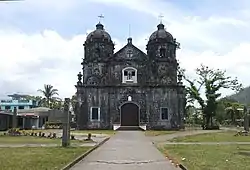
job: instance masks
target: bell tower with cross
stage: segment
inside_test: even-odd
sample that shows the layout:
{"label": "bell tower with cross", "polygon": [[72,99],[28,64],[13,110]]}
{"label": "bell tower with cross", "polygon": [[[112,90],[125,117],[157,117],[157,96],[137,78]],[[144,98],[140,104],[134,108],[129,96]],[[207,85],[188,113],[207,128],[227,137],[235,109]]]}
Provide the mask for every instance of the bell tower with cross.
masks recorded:
{"label": "bell tower with cross", "polygon": [[[99,62],[106,62],[107,58],[109,58],[113,56],[114,52],[114,45],[111,36],[104,28],[103,21],[104,16],[105,15],[101,14],[96,17],[98,17],[98,21],[96,25],[96,29],[89,33],[87,36],[84,46],[85,51],[84,56],[85,54],[84,60],[88,61],[89,62],[93,62],[98,65]],[[96,69],[92,68],[95,69],[91,72],[96,74],[96,73],[94,70],[98,70],[99,73],[102,73],[102,69],[101,71],[100,68]],[[86,77],[90,76],[91,75],[83,75]],[[85,80],[85,82],[88,82],[88,80]],[[86,73],[87,74],[87,71],[85,71]]]}

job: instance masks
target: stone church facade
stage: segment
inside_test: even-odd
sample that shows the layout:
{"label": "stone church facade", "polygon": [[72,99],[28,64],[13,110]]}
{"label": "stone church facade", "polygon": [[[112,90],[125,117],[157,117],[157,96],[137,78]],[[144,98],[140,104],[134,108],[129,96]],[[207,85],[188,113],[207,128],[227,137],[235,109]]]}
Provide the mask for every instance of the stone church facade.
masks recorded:
{"label": "stone church facade", "polygon": [[104,30],[104,26],[100,23],[98,23],[95,30],[88,35],[84,45],[85,55],[82,63],[82,71],[78,75],[78,81],[76,86],[77,92],[77,109],[76,117],[78,129],[113,129],[114,126],[143,126],[149,129],[179,129],[184,127],[184,120],[185,98],[184,87],[181,82],[181,76],[177,74],[178,63],[176,59],[176,52],[178,44],[171,34],[165,30],[164,26],[161,22],[157,27],[157,29],[150,37],[146,49],[148,53],[145,53],[132,44],[132,38],[128,38],[127,44],[114,54],[114,44],[110,35]]}

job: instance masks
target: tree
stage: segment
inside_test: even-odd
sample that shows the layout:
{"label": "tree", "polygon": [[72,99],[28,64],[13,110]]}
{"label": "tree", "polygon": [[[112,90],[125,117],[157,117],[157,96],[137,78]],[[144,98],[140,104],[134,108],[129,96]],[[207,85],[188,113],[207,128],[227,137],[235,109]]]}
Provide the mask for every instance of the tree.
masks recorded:
{"label": "tree", "polygon": [[61,99],[57,97],[52,97],[50,103],[50,108],[53,109],[62,109],[63,105],[62,104],[62,99]]}
{"label": "tree", "polygon": [[42,106],[44,102],[43,98],[40,96],[36,96],[28,95],[24,98],[27,100],[31,100],[34,101],[38,103],[38,106]]}
{"label": "tree", "polygon": [[[196,73],[198,77],[198,80],[191,80],[187,78],[184,74],[184,70],[178,70],[184,75],[184,79],[188,82],[188,86],[186,87],[187,97],[190,103],[191,102],[197,101],[201,108],[203,115],[203,125],[205,125],[205,127],[213,126],[213,118],[216,114],[217,105],[218,105],[217,99],[221,96],[220,90],[224,88],[225,89],[231,89],[237,91],[241,90],[243,85],[238,82],[237,78],[233,79],[231,77],[225,76],[226,72],[218,69],[215,70],[203,65],[201,65],[201,67],[196,69]],[[201,89],[204,88],[205,90],[205,99],[203,98],[201,94]]]}
{"label": "tree", "polygon": [[43,100],[46,103],[44,103],[46,107],[52,108],[53,105],[49,104],[52,102],[58,101],[62,100],[57,97],[53,97],[56,95],[60,95],[58,94],[58,90],[53,88],[55,87],[51,86],[53,85],[46,84],[45,83],[43,91],[42,89],[37,90],[42,93],[44,97]]}
{"label": "tree", "polygon": [[243,119],[244,117],[244,105],[241,104],[237,102],[227,102],[229,103],[225,103],[226,108],[225,108],[228,118],[229,119],[231,120],[231,124],[236,124],[236,119]]}
{"label": "tree", "polygon": [[218,101],[216,109],[215,113],[216,111],[215,117],[214,117],[216,121],[220,124],[225,124],[226,116],[227,116],[226,113],[225,106],[223,102],[222,101]]}

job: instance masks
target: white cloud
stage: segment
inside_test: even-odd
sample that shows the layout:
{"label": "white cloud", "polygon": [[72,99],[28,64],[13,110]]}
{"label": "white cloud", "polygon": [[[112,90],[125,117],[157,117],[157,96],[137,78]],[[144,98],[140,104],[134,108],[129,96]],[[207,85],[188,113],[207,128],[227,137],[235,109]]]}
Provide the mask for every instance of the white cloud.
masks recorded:
{"label": "white cloud", "polygon": [[[76,92],[75,85],[77,81],[77,75],[80,70],[81,72],[81,62],[84,57],[84,49],[83,44],[86,38],[86,34],[75,36],[69,39],[65,39],[55,31],[51,30],[45,30],[40,33],[34,34],[26,34],[21,32],[0,30],[0,44],[1,48],[0,53],[0,81],[0,95],[14,93],[38,94],[36,89],[43,88],[43,84],[50,84],[57,88],[61,97],[69,97]],[[115,38],[112,39],[116,42],[116,51],[122,47],[124,43]]]}
{"label": "white cloud", "polygon": [[[173,34],[181,44],[181,49],[177,54],[182,66],[186,69],[190,76],[194,76],[194,70],[202,63],[211,67],[217,68],[226,69],[229,75],[236,76],[246,85],[250,85],[249,75],[250,51],[250,39],[248,32],[250,25],[247,20],[249,18],[249,14],[245,8],[239,11],[234,11],[238,15],[234,17],[213,13],[206,17],[201,16],[182,10],[170,3],[163,1],[158,3],[148,0],[143,0],[143,4],[141,0],[93,0],[94,2],[103,3],[113,6],[120,6],[141,12],[149,14],[157,18],[161,12],[164,16],[164,21],[167,30]],[[66,97],[72,95],[75,91],[75,84],[77,80],[77,74],[81,69],[81,59],[84,53],[83,45],[86,35],[79,35],[66,39],[57,33],[57,30],[44,30],[39,33],[29,34],[20,32],[16,30],[0,30],[0,81],[0,89],[7,93],[19,92],[31,93],[36,92],[37,88],[42,88],[45,83],[51,84],[58,88],[61,96]],[[25,5],[27,5],[25,9],[35,10],[40,8],[44,10],[47,8],[50,13],[57,11],[64,12],[77,6],[79,7],[81,1],[77,0],[71,1],[57,1],[59,0],[51,1],[47,0],[43,1],[36,1],[28,0]],[[156,25],[152,25],[152,31],[147,33],[142,32],[140,37],[133,37],[133,43],[145,51],[147,41],[145,40],[156,29]],[[114,38],[112,39],[117,43],[115,52],[128,42]],[[11,9],[14,14],[17,9],[17,5]],[[5,9],[0,6],[0,10]],[[155,24],[158,24],[156,19]]]}
{"label": "white cloud", "polygon": [[0,89],[7,93],[20,92],[35,92],[39,88],[43,88],[43,84],[51,84],[58,88],[61,96],[69,96],[75,92],[75,86],[77,79],[77,74],[81,69],[81,59],[84,53],[84,49],[82,45],[84,43],[86,35],[78,35],[68,40],[61,37],[57,32],[50,30],[45,30],[41,33],[28,35],[24,33],[4,31],[0,31],[0,44],[1,48],[0,53],[0,79],[5,81],[0,82]]}
{"label": "white cloud", "polygon": [[202,63],[212,68],[219,68],[227,71],[229,75],[234,76],[232,77],[237,76],[242,80],[245,85],[249,85],[250,81],[246,78],[250,76],[249,68],[250,60],[248,56],[250,52],[250,43],[243,43],[236,46],[227,53],[223,55],[216,54],[216,53],[212,51],[196,52],[189,50],[184,49],[179,51],[178,52],[178,57],[181,61],[181,65],[190,72],[193,72],[195,68],[199,67],[201,63]]}
{"label": "white cloud", "polygon": [[[231,15],[226,16],[222,13],[212,13],[205,17],[186,11],[181,11],[181,9],[169,2],[162,1],[155,3],[152,1],[147,0],[142,2],[141,0],[126,1],[118,0],[94,0],[100,3],[105,3],[105,4],[122,6],[134,10],[149,14],[157,18],[161,12],[164,16],[164,22],[168,31],[173,34],[181,44],[181,50],[177,51],[177,56],[180,61],[182,66],[186,69],[188,74],[192,77],[195,75],[194,70],[202,64],[206,65],[213,68],[225,69],[228,75],[234,77],[238,77],[241,82],[246,86],[250,85],[250,81],[248,78],[250,75],[250,71],[249,67],[250,63],[250,57],[247,55],[250,54],[250,37],[248,36],[250,25],[248,21],[250,5],[245,2],[241,5],[237,2],[238,10],[231,11]],[[138,41],[141,47],[145,46],[144,38]],[[235,4],[228,4],[233,8]],[[156,29],[152,27],[152,32]],[[230,93],[228,90],[226,93]]]}

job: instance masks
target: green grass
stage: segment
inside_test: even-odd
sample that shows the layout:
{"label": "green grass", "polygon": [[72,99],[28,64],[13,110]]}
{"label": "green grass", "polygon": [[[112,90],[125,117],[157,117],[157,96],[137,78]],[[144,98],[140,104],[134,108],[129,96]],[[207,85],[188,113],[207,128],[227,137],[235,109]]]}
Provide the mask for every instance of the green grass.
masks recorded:
{"label": "green grass", "polygon": [[[117,131],[111,130],[71,130],[71,132],[82,133],[88,133],[103,134],[113,134]],[[40,129],[38,130],[25,130],[26,132],[31,133],[32,131],[37,133],[39,132],[50,133],[50,132],[52,133],[56,131],[62,131],[62,129]]]}
{"label": "green grass", "polygon": [[[90,133],[95,134],[103,134],[112,135],[116,133],[116,131],[112,130],[71,130],[71,134],[77,133],[77,134],[81,133],[82,134],[86,134]],[[60,129],[45,129],[43,130],[34,130],[33,131],[38,133],[39,132],[43,132],[48,133],[52,132],[52,133],[59,130],[63,131]],[[28,130],[26,131],[31,133],[32,131],[32,130]]]}
{"label": "green grass", "polygon": [[60,147],[48,148],[31,148],[23,147],[21,148],[0,148],[0,169],[7,170],[58,170],[60,169],[88,150],[91,147],[76,147],[64,148]]}
{"label": "green grass", "polygon": [[148,136],[157,136],[161,135],[172,134],[177,132],[179,131],[162,131],[148,130],[149,131],[145,131],[145,135]]}
{"label": "green grass", "polygon": [[174,142],[250,142],[250,136],[233,136],[237,133],[234,131],[225,131],[227,132],[209,133],[205,134],[201,134],[189,136],[175,138],[169,141]]}
{"label": "green grass", "polygon": [[35,144],[40,143],[44,144],[59,143],[60,141],[60,139],[50,139],[37,137],[27,136],[0,136],[0,144],[27,144],[25,143],[31,144]]}
{"label": "green grass", "polygon": [[[61,144],[61,139],[53,139],[37,137],[29,136],[8,136],[0,135],[0,144]],[[86,141],[72,140],[71,139],[71,143],[82,143]]]}
{"label": "green grass", "polygon": [[[194,170],[250,170],[250,145],[166,145],[158,149],[160,149],[166,156],[174,157],[178,161],[176,162],[181,162],[187,169]],[[241,154],[241,152],[247,152],[248,155]],[[182,160],[183,157],[186,160]]]}

